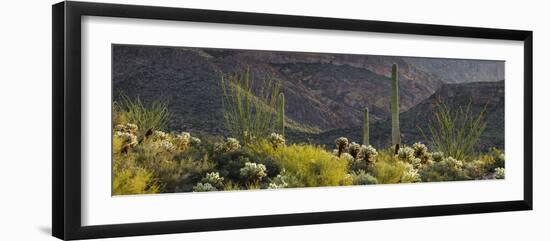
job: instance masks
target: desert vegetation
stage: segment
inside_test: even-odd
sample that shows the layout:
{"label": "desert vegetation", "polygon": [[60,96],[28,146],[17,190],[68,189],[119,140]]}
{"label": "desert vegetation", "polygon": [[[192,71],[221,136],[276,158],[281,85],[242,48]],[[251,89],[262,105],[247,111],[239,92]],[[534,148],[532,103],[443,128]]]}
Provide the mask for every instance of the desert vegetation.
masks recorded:
{"label": "desert vegetation", "polygon": [[504,151],[494,148],[481,152],[475,148],[485,127],[484,112],[475,115],[468,106],[452,111],[443,102],[435,112],[427,130],[420,130],[424,137],[410,145],[401,143],[399,114],[398,70],[395,64],[391,72],[391,146],[375,147],[370,144],[369,108],[364,108],[364,121],[361,140],[351,140],[344,136],[336,138],[331,146],[299,142],[295,144],[285,138],[285,128],[302,128],[285,116],[285,102],[285,96],[279,80],[269,77],[255,81],[248,70],[230,75],[224,75],[220,78],[219,87],[223,92],[224,126],[227,131],[226,136],[198,133],[166,131],[166,126],[171,117],[167,102],[160,100],[146,106],[139,100],[123,96],[113,103],[113,138],[112,195],[182,192],[198,192],[359,185],[495,179],[504,179]]}

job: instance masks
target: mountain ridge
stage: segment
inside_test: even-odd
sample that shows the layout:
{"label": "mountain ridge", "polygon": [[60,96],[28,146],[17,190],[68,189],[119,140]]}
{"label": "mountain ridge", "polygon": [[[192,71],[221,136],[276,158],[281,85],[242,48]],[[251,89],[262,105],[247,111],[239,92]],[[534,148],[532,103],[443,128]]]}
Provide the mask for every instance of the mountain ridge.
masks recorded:
{"label": "mountain ridge", "polygon": [[[448,69],[454,65],[448,60],[442,60],[446,64],[411,64],[410,57],[334,54],[222,49],[120,45],[113,45],[113,80],[114,100],[118,101],[118,94],[122,93],[132,98],[139,98],[146,104],[160,98],[168,100],[170,110],[174,116],[170,121],[168,129],[172,131],[202,132],[218,135],[226,135],[223,125],[223,111],[221,103],[222,94],[219,85],[219,73],[232,73],[249,69],[254,79],[261,79],[271,75],[281,81],[286,100],[286,116],[292,120],[325,131],[352,129],[363,124],[363,108],[368,107],[371,113],[372,126],[383,125],[389,118],[390,67],[393,62],[399,64],[400,92],[400,105],[403,115],[428,99],[435,93],[449,86],[439,76],[428,71],[442,66]],[[460,73],[464,68],[448,74],[454,78],[466,75]],[[471,73],[470,79],[480,79],[484,74]]]}

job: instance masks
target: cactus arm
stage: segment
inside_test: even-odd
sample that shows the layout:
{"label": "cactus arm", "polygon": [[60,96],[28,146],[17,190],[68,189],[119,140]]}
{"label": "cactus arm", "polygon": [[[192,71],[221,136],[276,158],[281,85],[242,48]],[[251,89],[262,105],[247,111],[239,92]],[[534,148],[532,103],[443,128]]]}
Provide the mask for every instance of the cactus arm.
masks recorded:
{"label": "cactus arm", "polygon": [[280,132],[282,133],[280,133],[284,138],[285,134],[285,98],[283,93],[281,92],[279,95],[280,102],[278,118],[279,118],[278,125],[279,123]]}
{"label": "cactus arm", "polygon": [[369,109],[367,108],[365,108],[364,113],[364,118],[363,135],[363,145],[367,146],[370,144],[369,141]]}
{"label": "cactus arm", "polygon": [[392,145],[396,147],[396,153],[397,151],[401,142],[400,138],[399,115],[399,104],[398,81],[398,69],[396,64],[392,64],[391,86],[392,90],[391,95],[391,104],[392,130]]}

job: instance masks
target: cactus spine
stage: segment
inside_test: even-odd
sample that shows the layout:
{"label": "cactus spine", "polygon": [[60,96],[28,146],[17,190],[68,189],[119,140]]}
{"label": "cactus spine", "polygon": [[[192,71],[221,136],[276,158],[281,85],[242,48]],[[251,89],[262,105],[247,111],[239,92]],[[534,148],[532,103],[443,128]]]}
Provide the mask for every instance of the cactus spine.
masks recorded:
{"label": "cactus spine", "polygon": [[280,129],[280,133],[284,138],[285,134],[285,101],[284,94],[281,92],[279,95],[279,101],[280,103],[278,112],[278,125]]}
{"label": "cactus spine", "polygon": [[397,153],[401,141],[400,138],[399,115],[399,105],[398,82],[398,68],[396,64],[392,64],[391,82],[391,86],[392,90],[391,95],[391,104],[390,109],[391,107],[392,127],[392,144],[395,148],[395,152]]}
{"label": "cactus spine", "polygon": [[363,145],[368,146],[369,146],[369,109],[367,108],[365,108],[364,113],[364,118],[363,135]]}

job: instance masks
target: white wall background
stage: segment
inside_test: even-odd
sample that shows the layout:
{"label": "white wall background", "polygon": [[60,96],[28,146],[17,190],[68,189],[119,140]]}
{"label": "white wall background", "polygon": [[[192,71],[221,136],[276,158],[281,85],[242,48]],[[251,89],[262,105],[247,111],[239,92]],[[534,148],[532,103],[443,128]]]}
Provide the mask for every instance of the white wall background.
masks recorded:
{"label": "white wall background", "polygon": [[[534,30],[534,168],[534,211],[393,220],[244,230],[122,238],[117,240],[194,240],[336,240],[341,239],[408,240],[546,240],[550,237],[547,229],[550,216],[550,190],[548,186],[547,172],[550,168],[550,161],[545,154],[550,127],[547,122],[550,115],[546,106],[550,101],[550,87],[545,70],[550,63],[544,53],[550,53],[550,26],[547,15],[548,9],[544,1],[518,1],[511,3],[503,1],[483,1],[467,0],[448,2],[433,0],[354,1],[284,0],[271,1],[245,0],[156,0],[111,0],[111,2],[180,6],[184,7],[319,16],[456,25]],[[4,2],[0,10],[0,170],[0,240],[55,240],[50,236],[51,226],[51,5],[56,1],[33,0]]]}

